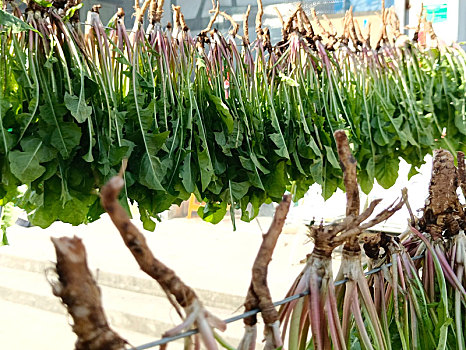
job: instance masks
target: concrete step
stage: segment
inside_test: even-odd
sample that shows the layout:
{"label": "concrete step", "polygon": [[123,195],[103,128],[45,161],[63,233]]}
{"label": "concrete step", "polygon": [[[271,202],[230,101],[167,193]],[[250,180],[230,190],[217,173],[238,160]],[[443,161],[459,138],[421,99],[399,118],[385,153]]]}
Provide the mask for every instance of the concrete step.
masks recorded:
{"label": "concrete step", "polygon": [[[117,328],[150,336],[155,340],[161,337],[164,332],[178,324],[180,320],[174,309],[165,297],[115,288],[104,285],[99,282],[101,288],[103,305],[110,324]],[[54,297],[47,279],[54,278],[54,274],[51,270],[51,263],[47,273],[41,273],[28,271],[7,267],[3,263],[7,260],[3,255],[0,270],[0,299],[9,302],[63,315],[67,313],[58,298]],[[243,325],[241,321],[227,325],[229,329],[221,336],[232,345],[237,345],[243,333]],[[226,309],[206,307],[213,313],[222,319],[232,317],[231,309]],[[36,265],[30,263],[24,266],[34,269]]]}
{"label": "concrete step", "polygon": [[[69,324],[70,321],[67,315],[42,310],[29,306],[6,301],[0,298],[0,308],[1,312],[0,323],[0,345],[2,349],[21,350],[27,349],[42,350],[56,350],[73,349],[76,338]],[[113,326],[112,328],[122,337],[130,342],[135,346],[153,341],[153,337],[148,335],[130,331]],[[170,344],[169,350],[182,350],[183,348],[181,344]]]}
{"label": "concrete step", "polygon": [[[201,293],[206,290],[236,296],[234,310],[242,304],[250,283],[251,268],[262,240],[262,232],[257,224],[237,222],[237,232],[232,232],[231,224],[224,222],[215,225],[194,219],[175,219],[158,222],[156,232],[144,232],[148,245],[156,257],[176,272],[184,282]],[[58,222],[44,230],[37,227],[24,228],[17,225],[9,228],[8,235],[10,246],[0,247],[0,255],[4,254],[41,261],[55,261],[55,252],[49,237],[77,236],[82,239],[87,251],[89,267],[94,271],[98,269],[119,275],[134,276],[151,280],[139,268],[134,258],[122,241],[118,232],[107,215],[103,215],[101,219],[88,225],[73,226]],[[312,248],[304,243],[309,241],[303,225],[303,231],[298,234],[283,234],[279,238],[269,270],[269,285],[274,301],[282,298],[303,267],[299,263]],[[261,226],[265,231],[268,227],[269,222],[261,218]],[[203,299],[215,300],[210,294]],[[140,223],[135,219],[134,223],[139,227]],[[136,285],[131,282],[127,285]]]}
{"label": "concrete step", "polygon": [[[161,297],[165,297],[165,294],[158,284],[152,279],[137,276],[121,274],[95,269],[93,275],[100,286],[104,286]],[[198,296],[207,307],[219,308],[229,310],[234,310],[241,306],[244,302],[244,298],[240,296],[236,295],[202,289],[198,288],[194,288]],[[0,254],[0,266],[29,272],[42,273],[49,268],[53,268],[54,264],[49,261],[42,261],[6,254]]]}

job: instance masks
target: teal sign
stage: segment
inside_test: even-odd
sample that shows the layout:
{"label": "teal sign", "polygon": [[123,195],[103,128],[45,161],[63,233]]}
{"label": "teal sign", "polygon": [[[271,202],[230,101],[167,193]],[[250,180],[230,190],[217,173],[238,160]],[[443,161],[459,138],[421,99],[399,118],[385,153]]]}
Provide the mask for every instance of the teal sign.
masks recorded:
{"label": "teal sign", "polygon": [[447,20],[447,4],[440,4],[436,5],[428,5],[424,6],[425,12],[426,10],[427,20],[433,22],[431,23],[436,23],[443,22]]}

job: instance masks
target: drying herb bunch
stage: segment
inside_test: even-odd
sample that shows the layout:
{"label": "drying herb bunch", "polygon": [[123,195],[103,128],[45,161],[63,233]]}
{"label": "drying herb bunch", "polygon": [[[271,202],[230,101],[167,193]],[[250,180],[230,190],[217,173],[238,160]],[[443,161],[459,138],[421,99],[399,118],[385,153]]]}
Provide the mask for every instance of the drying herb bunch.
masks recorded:
{"label": "drying herb bunch", "polygon": [[[336,131],[335,136],[347,191],[347,208],[346,217],[342,222],[326,225],[310,225],[310,235],[314,241],[314,249],[308,257],[306,265],[290,289],[288,296],[303,293],[307,295],[281,307],[279,314],[283,329],[283,341],[287,340],[289,349],[422,349],[465,349],[464,329],[466,322],[466,273],[464,268],[466,260],[466,227],[465,204],[459,200],[458,188],[465,194],[466,184],[465,160],[462,151],[457,154],[458,164],[456,168],[452,153],[442,149],[434,151],[433,169],[428,198],[419,219],[413,214],[409,205],[407,188],[402,191],[403,201],[384,211],[365,224],[361,224],[378,202],[374,202],[359,216],[360,205],[355,176],[356,160],[351,154],[345,134],[341,131]],[[410,220],[408,230],[399,237],[384,233],[364,232],[368,227],[389,217],[404,204],[408,205]],[[335,285],[332,276],[332,252],[338,245],[343,245],[340,268]],[[362,263],[360,246],[362,242],[368,262]],[[380,269],[367,279],[363,272],[374,268]]]}
{"label": "drying herb bunch", "polygon": [[[370,219],[380,200],[375,200],[360,214],[359,194],[355,175],[356,161],[351,152],[346,133],[340,129],[334,134],[347,193],[347,216],[339,223],[309,225],[310,236],[314,242],[314,248],[302,272],[292,285],[288,295],[304,294],[302,298],[291,301],[277,311],[272,302],[267,282],[268,265],[285,221],[291,201],[291,196],[285,195],[277,208],[270,227],[263,240],[253,265],[251,282],[244,305],[247,312],[259,307],[264,321],[265,350],[287,348],[291,350],[320,349],[465,349],[464,326],[466,322],[466,273],[464,267],[466,259],[465,206],[458,198],[458,187],[466,194],[466,178],[464,154],[458,151],[458,167],[450,152],[441,149],[434,152],[432,178],[429,188],[429,197],[419,219],[413,214],[409,205],[407,190],[403,190],[402,199]],[[143,234],[139,232],[118,200],[118,193],[124,187],[123,170],[119,175],[111,178],[101,191],[102,203],[140,267],[160,284],[183,321],[180,325],[166,332],[164,336],[172,336],[196,326],[200,332],[193,340],[186,338],[185,349],[200,348],[201,341],[207,349],[214,350],[221,346],[230,350],[234,348],[214,332],[213,327],[225,331],[225,324],[206,310],[194,292],[170,269],[155,257],[147,245]],[[100,299],[100,291],[87,268],[84,247],[78,238],[52,238],[57,254],[58,281],[52,284],[54,294],[61,298],[74,320],[73,330],[77,335],[76,349],[124,349],[128,343],[109,327]],[[399,237],[383,233],[366,231],[394,214],[403,204],[407,205],[411,216],[408,230]],[[245,332],[237,350],[254,350],[257,346],[257,319],[255,315],[244,318]],[[344,245],[340,272],[334,281],[332,275],[332,253],[339,245]],[[356,249],[363,241],[368,263],[362,264],[361,249]],[[364,270],[378,268],[367,280],[364,274]],[[80,309],[89,310],[97,317],[89,318],[89,313],[76,312]]]}
{"label": "drying herb bunch", "polygon": [[[338,130],[335,135],[341,167],[344,173],[345,185],[347,192],[346,216],[344,220],[326,225],[322,224],[309,226],[310,236],[314,242],[314,247],[303,270],[297,278],[289,291],[287,296],[308,292],[306,296],[282,306],[279,312],[283,328],[283,338],[289,330],[288,349],[307,349],[310,342],[315,350],[350,348],[350,331],[357,332],[358,336],[356,340],[360,348],[373,349],[386,349],[388,343],[384,337],[377,312],[363,270],[359,249],[347,249],[348,245],[359,248],[359,236],[368,229],[388,219],[403,206],[403,200],[393,204],[370,220],[365,221],[371,216],[380,200],[374,200],[365,211],[359,214],[359,195],[356,176],[356,161],[351,152],[347,137],[344,131]],[[332,267],[332,252],[343,243],[345,245],[338,280],[347,279],[345,286],[334,286]],[[344,299],[339,303],[338,298],[346,286]]]}
{"label": "drying herb bunch", "polygon": [[[466,294],[465,290],[466,278],[464,267],[465,261],[466,243],[464,230],[466,227],[465,204],[460,202],[457,190],[461,188],[464,196],[465,171],[464,154],[458,151],[458,167],[455,166],[453,155],[448,151],[441,149],[434,152],[432,175],[425,207],[421,211],[422,215],[419,219],[413,214],[408,203],[408,193],[405,189],[403,195],[410,212],[410,227],[402,237],[395,237],[384,234],[367,237],[364,247],[369,258],[369,268],[381,266],[388,263],[392,264],[391,269],[385,268],[371,276],[368,282],[371,289],[384,334],[392,349],[425,349],[429,348],[446,349],[465,349],[464,329],[466,322]],[[422,259],[412,259],[421,255]]]}
{"label": "drying herb bunch", "polygon": [[[255,218],[262,203],[280,200],[285,190],[293,186],[295,198],[302,196],[313,182],[322,185],[324,198],[329,198],[343,183],[333,132],[338,129],[346,129],[357,163],[357,174],[362,190],[368,193],[376,180],[385,188],[392,186],[397,178],[400,157],[412,165],[411,176],[435,147],[442,147],[454,151],[466,149],[463,140],[466,134],[465,110],[466,55],[458,46],[426,48],[420,43],[410,41],[400,33],[394,11],[382,9],[380,36],[361,28],[350,10],[345,16],[343,33],[339,33],[313,13],[309,16],[299,5],[290,17],[279,15],[283,22],[283,40],[276,44],[271,43],[269,29],[262,26],[261,10],[256,18],[257,40],[250,40],[248,30],[249,8],[245,15],[243,35],[238,35],[239,25],[215,3],[211,22],[197,37],[191,34],[179,7],[174,7],[174,23],[162,28],[161,21],[163,1],[147,0],[141,8],[136,0],[134,25],[130,33],[124,26],[124,12],[120,10],[106,26],[101,23],[96,5],[88,15],[84,33],[78,21],[80,1],[54,2],[31,0],[23,13],[14,2],[4,0],[0,15],[0,166],[1,172],[0,205],[13,201],[28,212],[31,223],[45,228],[58,219],[75,225],[95,221],[103,212],[98,196],[99,188],[117,173],[123,159],[129,159],[120,200],[127,209],[129,200],[137,202],[144,227],[153,231],[157,214],[187,199],[192,192],[207,205],[198,212],[207,221],[216,223],[224,217],[230,204],[230,214],[241,208],[243,221]],[[232,30],[226,37],[214,29],[214,22],[220,15],[232,22]],[[149,24],[144,24],[144,13],[149,10]],[[19,193],[18,186],[26,185],[27,190]],[[421,19],[420,26],[428,27],[428,23]]]}

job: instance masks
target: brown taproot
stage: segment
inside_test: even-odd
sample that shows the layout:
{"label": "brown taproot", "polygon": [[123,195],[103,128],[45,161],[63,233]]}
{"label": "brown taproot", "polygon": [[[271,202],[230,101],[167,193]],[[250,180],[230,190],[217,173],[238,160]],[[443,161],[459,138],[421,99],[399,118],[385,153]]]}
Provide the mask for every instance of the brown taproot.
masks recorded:
{"label": "brown taproot", "polygon": [[202,339],[207,349],[210,350],[218,349],[213,334],[212,327],[218,328],[222,331],[226,329],[226,324],[205,309],[193,290],[183,282],[173,271],[160,261],[156,259],[147,244],[145,237],[130,220],[129,216],[118,200],[118,196],[124,184],[122,176],[124,166],[119,174],[110,179],[107,183],[101,190],[101,202],[103,207],[107,212],[118,230],[124,242],[131,252],[142,270],[157,281],[165,292],[169,300],[182,318],[178,305],[182,307],[185,311],[186,316],[181,324],[164,333],[164,336],[172,336],[192,327],[197,326]]}
{"label": "brown taproot", "polygon": [[456,191],[458,187],[458,173],[454,163],[454,158],[452,154],[446,150],[440,149],[434,152],[432,175],[429,187],[429,194],[423,212],[423,216],[419,221],[419,226],[423,231],[427,232],[435,239],[441,238],[442,234],[448,236],[452,236],[458,233],[459,229],[459,225],[464,218],[463,208],[458,198]]}
{"label": "brown taproot", "polygon": [[[282,231],[291,202],[291,195],[285,195],[276,210],[274,216],[273,220],[267,233],[263,235],[263,240],[253,265],[252,270],[252,278],[245,302],[245,312],[250,311],[256,308],[260,308],[265,325],[266,347],[275,349],[283,345],[279,332],[279,318],[278,313],[273,304],[267,282],[267,278],[268,266],[272,258],[273,252],[280,234]],[[246,326],[246,332],[240,345],[240,349],[247,349],[251,344],[251,334],[255,334],[253,328],[257,322],[257,317],[254,315],[243,319]]]}
{"label": "brown taproot", "polygon": [[117,350],[124,349],[127,342],[109,327],[102,305],[100,289],[92,276],[87,264],[86,250],[80,238],[75,237],[71,238],[65,237],[60,238],[51,238],[55,248],[57,259],[56,268],[56,272],[58,276],[58,282],[51,283],[54,295],[60,298],[73,319],[73,332],[78,336],[75,345],[75,350]]}

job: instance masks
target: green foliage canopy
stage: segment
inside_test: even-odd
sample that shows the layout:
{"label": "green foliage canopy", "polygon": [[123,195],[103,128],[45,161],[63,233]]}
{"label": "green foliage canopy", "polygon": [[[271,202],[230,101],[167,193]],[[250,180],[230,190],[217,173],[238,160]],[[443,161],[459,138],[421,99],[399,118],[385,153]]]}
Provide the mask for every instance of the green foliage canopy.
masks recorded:
{"label": "green foliage canopy", "polygon": [[[375,180],[387,189],[397,180],[400,157],[412,165],[411,175],[423,162],[424,156],[439,147],[464,151],[466,130],[465,112],[466,56],[460,47],[422,50],[412,43],[400,49],[387,44],[378,50],[366,48],[355,50],[342,45],[335,51],[328,51],[318,42],[314,49],[298,34],[292,35],[284,46],[267,50],[261,40],[239,49],[234,38],[225,38],[215,32],[206,48],[184,31],[175,36],[157,26],[145,34],[142,26],[129,36],[122,22],[116,19],[111,29],[103,27],[95,13],[85,36],[78,27],[52,10],[37,17],[25,15],[22,19],[0,10],[0,166],[1,172],[0,205],[13,201],[28,212],[33,224],[46,228],[56,220],[78,224],[97,220],[102,213],[98,193],[101,186],[120,169],[123,158],[128,160],[122,203],[127,206],[128,200],[137,202],[145,228],[154,229],[153,217],[173,204],[179,204],[193,193],[208,204],[199,212],[208,222],[218,222],[229,210],[242,209],[242,220],[253,220],[263,202],[277,201],[294,182],[298,199],[312,183],[320,183],[325,198],[329,198],[342,183],[342,173],[337,159],[333,132],[338,129],[347,130],[358,164],[358,176],[362,190],[369,193]],[[27,191],[19,194],[17,187],[27,184]]]}

